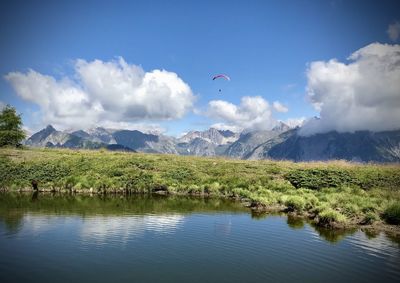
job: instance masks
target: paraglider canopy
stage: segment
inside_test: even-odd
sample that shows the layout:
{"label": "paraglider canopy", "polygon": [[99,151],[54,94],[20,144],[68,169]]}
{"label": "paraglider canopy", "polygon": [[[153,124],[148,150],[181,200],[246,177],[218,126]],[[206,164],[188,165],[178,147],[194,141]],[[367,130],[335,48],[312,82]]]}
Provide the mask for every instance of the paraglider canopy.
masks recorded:
{"label": "paraglider canopy", "polygon": [[[230,77],[224,74],[218,74],[214,76],[213,76],[212,80],[221,79],[219,78],[224,79],[226,79],[224,80],[230,81]],[[219,89],[219,92],[221,92],[221,89]]]}
{"label": "paraglider canopy", "polygon": [[223,78],[229,81],[230,81],[230,77],[224,74],[217,74],[219,75],[215,75],[212,79],[213,80],[220,78]]}

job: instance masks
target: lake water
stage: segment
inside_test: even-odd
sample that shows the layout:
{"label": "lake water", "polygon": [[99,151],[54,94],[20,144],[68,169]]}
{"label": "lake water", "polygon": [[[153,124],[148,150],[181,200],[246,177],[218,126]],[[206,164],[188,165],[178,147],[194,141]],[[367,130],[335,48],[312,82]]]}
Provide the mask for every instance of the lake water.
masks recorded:
{"label": "lake water", "polygon": [[84,196],[20,195],[0,194],[0,282],[224,282],[400,282],[400,242],[384,234],[370,235],[360,231],[335,232],[326,230],[317,230],[309,224],[297,219],[288,218],[284,215],[253,215],[239,203],[221,199],[212,199],[154,196],[112,197]]}

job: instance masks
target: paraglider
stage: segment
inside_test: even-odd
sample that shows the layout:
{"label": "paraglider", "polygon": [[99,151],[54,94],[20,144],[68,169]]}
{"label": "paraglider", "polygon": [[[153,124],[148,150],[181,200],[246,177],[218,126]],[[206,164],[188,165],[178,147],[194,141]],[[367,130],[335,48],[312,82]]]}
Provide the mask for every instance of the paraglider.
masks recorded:
{"label": "paraglider", "polygon": [[[220,79],[224,79],[228,81],[230,81],[230,77],[224,74],[218,74],[214,76],[213,76],[212,80]],[[219,89],[219,92],[221,92],[221,89]]]}
{"label": "paraglider", "polygon": [[223,78],[229,81],[230,81],[230,77],[224,74],[217,74],[219,75],[215,75],[212,79],[214,80],[219,78]]}

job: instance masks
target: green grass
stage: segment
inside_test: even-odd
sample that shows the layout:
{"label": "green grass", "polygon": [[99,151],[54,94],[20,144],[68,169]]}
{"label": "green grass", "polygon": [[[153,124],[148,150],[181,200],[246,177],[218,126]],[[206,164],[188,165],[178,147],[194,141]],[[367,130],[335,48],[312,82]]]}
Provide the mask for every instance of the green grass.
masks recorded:
{"label": "green grass", "polygon": [[400,202],[396,202],[391,204],[385,209],[383,216],[386,221],[391,224],[400,224]]}
{"label": "green grass", "polygon": [[351,223],[368,224],[385,219],[388,223],[399,224],[400,182],[400,165],[355,164],[341,161],[305,163],[266,160],[260,161],[249,161],[218,158],[205,158],[184,156],[100,151],[94,151],[58,149],[17,149],[4,148],[0,150],[0,190],[17,191],[24,188],[31,188],[31,180],[38,180],[40,189],[72,192],[117,193],[150,193],[158,189],[166,190],[171,194],[196,195],[205,195],[240,198],[244,198],[264,206],[283,207],[290,211],[315,217],[316,222],[323,226],[340,223],[344,225]]}

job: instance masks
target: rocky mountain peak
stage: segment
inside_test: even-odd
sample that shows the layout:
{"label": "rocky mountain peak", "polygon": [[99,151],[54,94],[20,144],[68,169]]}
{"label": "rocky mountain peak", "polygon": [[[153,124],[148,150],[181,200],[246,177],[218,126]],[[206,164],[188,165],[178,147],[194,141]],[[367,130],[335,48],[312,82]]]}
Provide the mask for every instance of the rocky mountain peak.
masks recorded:
{"label": "rocky mountain peak", "polygon": [[273,127],[272,131],[279,132],[283,132],[287,131],[291,129],[288,125],[281,121],[279,121],[277,125],[274,127]]}
{"label": "rocky mountain peak", "polygon": [[281,121],[276,127],[268,131],[245,131],[240,134],[227,130],[223,131],[212,128],[202,131],[193,131],[178,139],[167,136],[148,134],[135,130],[112,130],[99,127],[87,131],[79,130],[69,133],[65,131],[58,131],[51,125],[34,134],[25,141],[26,145],[41,147],[83,148],[96,149],[104,147],[114,150],[133,150],[141,152],[167,153],[174,154],[206,156],[212,156],[219,155],[245,159],[287,159],[297,161],[326,160],[335,159],[355,160],[363,162],[375,161],[380,162],[400,162],[400,131],[375,132],[359,131],[352,133],[343,133],[333,132],[316,134],[311,136],[301,136],[297,134],[301,128],[292,129]]}
{"label": "rocky mountain peak", "polygon": [[57,130],[50,124],[49,125],[48,124],[44,130],[43,128],[44,131],[49,132],[51,132],[49,133],[53,132]]}
{"label": "rocky mountain peak", "polygon": [[189,143],[198,138],[199,138],[208,142],[212,144],[219,145],[221,145],[233,142],[238,138],[238,135],[230,131],[224,131],[218,130],[214,128],[210,128],[204,131],[192,131],[188,133],[179,139],[180,143],[181,142]]}
{"label": "rocky mountain peak", "polygon": [[27,140],[27,143],[34,143],[39,142],[45,139],[49,136],[58,131],[51,125],[49,125],[45,128],[34,134]]}

